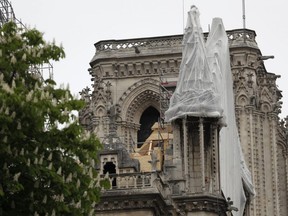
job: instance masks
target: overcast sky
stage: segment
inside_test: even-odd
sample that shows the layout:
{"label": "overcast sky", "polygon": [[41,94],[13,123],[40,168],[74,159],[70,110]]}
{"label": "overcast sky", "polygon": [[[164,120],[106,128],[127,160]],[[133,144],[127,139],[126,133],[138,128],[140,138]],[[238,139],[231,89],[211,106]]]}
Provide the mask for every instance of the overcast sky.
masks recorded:
{"label": "overcast sky", "polygon": [[[43,33],[46,40],[51,41],[55,39],[58,44],[62,43],[67,57],[59,62],[53,63],[55,80],[58,84],[69,83],[71,91],[76,94],[84,88],[92,84],[88,73],[89,63],[95,52],[94,43],[102,40],[160,36],[178,34],[183,34],[183,19],[186,26],[186,16],[191,5],[196,5],[200,12],[200,18],[203,31],[208,31],[208,26],[214,17],[222,17],[226,30],[243,28],[242,13],[242,0],[161,0],[84,0],[80,1],[72,0],[11,0],[16,17],[28,26],[35,27]],[[256,31],[258,45],[263,55],[274,55],[275,59],[270,59],[265,62],[266,70],[282,76],[277,83],[283,94],[283,105],[281,117],[288,115],[288,77],[287,64],[288,38],[288,23],[287,0],[256,0],[250,1],[246,0],[246,27]]]}

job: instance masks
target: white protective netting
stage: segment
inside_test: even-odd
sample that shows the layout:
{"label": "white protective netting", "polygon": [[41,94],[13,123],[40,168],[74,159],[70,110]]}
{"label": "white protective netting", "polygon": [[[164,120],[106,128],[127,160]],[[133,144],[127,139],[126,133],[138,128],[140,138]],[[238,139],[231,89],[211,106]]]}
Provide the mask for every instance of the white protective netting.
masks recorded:
{"label": "white protective netting", "polygon": [[239,211],[232,214],[235,216],[242,216],[243,214],[246,202],[246,198],[243,187],[244,185],[251,199],[255,195],[250,172],[246,166],[242,153],[241,145],[237,128],[236,123],[234,101],[233,83],[232,74],[230,66],[230,60],[228,38],[221,19],[219,18],[214,18],[212,24],[211,29],[206,44],[207,53],[209,61],[209,65],[213,73],[220,74],[221,79],[214,81],[220,86],[219,88],[223,110],[223,115],[225,120],[226,126],[221,129],[220,134],[220,166],[221,184],[222,190],[226,198],[230,197],[234,203],[233,206],[237,207]]}
{"label": "white protective netting", "polygon": [[199,14],[196,7],[192,7],[188,14],[187,23],[183,40],[182,61],[180,67],[180,72],[176,88],[170,100],[170,105],[165,114],[165,119],[168,121],[188,115],[195,116],[218,117],[222,116],[222,111],[220,99],[218,82],[214,80],[220,80],[220,74],[215,73],[210,71],[202,29],[200,25]]}
{"label": "white protective netting", "polygon": [[243,184],[252,198],[255,194],[250,173],[243,158],[239,137],[236,125],[234,102],[233,83],[230,65],[228,38],[221,19],[219,18],[214,18],[212,23],[211,30],[205,43],[199,19],[199,10],[193,5],[188,14],[188,19],[183,42],[183,53],[179,77],[176,89],[170,101],[170,106],[165,115],[166,120],[170,121],[187,116],[218,117],[222,116],[227,126],[222,128],[220,132],[220,162],[221,188],[226,198],[230,197],[234,203],[233,206],[237,207],[239,211],[232,214],[235,216],[243,215],[246,202],[246,197],[244,191]]}

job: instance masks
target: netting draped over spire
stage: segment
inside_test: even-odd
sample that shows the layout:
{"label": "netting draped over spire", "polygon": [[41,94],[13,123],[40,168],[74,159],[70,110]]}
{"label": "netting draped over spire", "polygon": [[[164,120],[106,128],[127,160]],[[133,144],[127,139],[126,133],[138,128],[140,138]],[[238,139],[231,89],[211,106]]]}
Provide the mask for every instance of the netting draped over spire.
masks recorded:
{"label": "netting draped over spire", "polygon": [[255,193],[250,172],[247,167],[243,157],[239,136],[236,124],[234,101],[233,83],[232,74],[230,66],[230,62],[228,38],[221,19],[219,18],[214,18],[212,24],[211,29],[206,43],[207,55],[209,60],[209,64],[213,74],[220,74],[220,80],[216,79],[215,82],[218,82],[219,90],[221,97],[224,118],[227,126],[222,128],[220,132],[220,166],[221,188],[226,198],[230,197],[234,203],[233,205],[238,208],[238,212],[233,212],[233,215],[237,216],[243,215],[246,201],[246,196],[244,191],[243,184],[250,197],[253,197]]}
{"label": "netting draped over spire", "polygon": [[166,120],[170,121],[174,119],[183,117],[187,115],[191,116],[195,116],[218,117],[222,115],[222,111],[219,90],[219,82],[221,74],[218,74],[219,70],[211,71],[209,63],[213,62],[207,54],[203,33],[200,25],[199,12],[195,6],[192,6],[188,14],[187,24],[183,40],[183,51],[179,77],[176,89],[170,101],[170,106],[165,115]]}
{"label": "netting draped over spire", "polygon": [[205,43],[199,20],[199,11],[194,5],[188,13],[188,19],[183,42],[184,45],[179,77],[176,89],[170,101],[170,106],[165,115],[166,121],[172,121],[178,118],[183,118],[186,116],[213,117],[223,117],[227,125],[220,130],[220,165],[221,187],[223,193],[226,198],[230,197],[234,202],[233,206],[237,207],[239,211],[232,214],[236,216],[242,215],[245,207],[247,195],[245,195],[244,186],[250,197],[254,197],[255,193],[252,182],[251,174],[246,165],[244,160],[236,124],[234,101],[233,85],[232,74],[230,66],[229,47],[228,38],[221,19],[217,17],[213,19],[211,30]]}

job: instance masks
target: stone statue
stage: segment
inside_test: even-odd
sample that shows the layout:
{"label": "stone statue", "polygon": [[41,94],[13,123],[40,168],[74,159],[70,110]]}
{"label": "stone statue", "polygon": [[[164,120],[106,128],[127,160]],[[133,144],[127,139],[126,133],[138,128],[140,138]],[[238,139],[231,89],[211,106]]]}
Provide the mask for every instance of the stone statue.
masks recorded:
{"label": "stone statue", "polygon": [[151,161],[147,161],[151,164],[151,171],[154,172],[157,170],[157,162],[159,162],[159,160],[157,158],[157,153],[154,149],[151,154]]}

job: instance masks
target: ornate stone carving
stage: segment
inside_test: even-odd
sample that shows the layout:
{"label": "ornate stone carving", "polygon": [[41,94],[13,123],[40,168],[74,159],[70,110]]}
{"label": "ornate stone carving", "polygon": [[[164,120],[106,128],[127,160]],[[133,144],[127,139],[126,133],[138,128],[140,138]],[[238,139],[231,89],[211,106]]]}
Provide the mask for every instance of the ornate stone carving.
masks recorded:
{"label": "ornate stone carving", "polygon": [[[140,116],[148,106],[152,106],[159,110],[159,86],[160,80],[158,75],[162,75],[168,80],[175,82],[181,60],[182,40],[182,35],[152,38],[145,38],[126,40],[100,41],[95,46],[97,51],[91,62],[89,71],[92,77],[93,85],[92,95],[86,87],[81,93],[82,99],[86,101],[87,105],[78,116],[88,130],[93,131],[100,131],[99,136],[104,137],[110,132],[118,134],[125,142],[127,149],[136,139]],[[252,173],[257,195],[250,205],[250,215],[273,215],[273,211],[277,212],[277,204],[284,202],[281,194],[284,190],[283,181],[276,177],[281,169],[286,169],[288,174],[287,149],[288,123],[284,121],[279,122],[278,114],[281,108],[281,92],[277,89],[276,81],[279,76],[267,72],[264,65],[263,58],[255,40],[256,35],[254,31],[239,29],[240,30],[227,31],[230,47],[232,73],[234,78],[234,88],[237,124],[244,154]],[[112,195],[111,191],[106,191],[107,198],[102,199],[107,204],[98,204],[97,211],[117,211],[121,209],[129,210],[138,209],[146,207],[154,209],[154,204],[141,202],[143,191],[133,197],[134,201],[127,196],[122,200],[117,198],[121,194],[116,192]],[[174,215],[181,215],[190,209],[195,212],[204,209],[216,209],[217,205],[205,198],[192,201],[186,197],[177,203],[174,209],[170,204],[166,207],[174,210]],[[182,170],[170,174],[178,177],[177,181],[171,183],[171,192],[167,194],[176,199],[176,195],[183,194],[183,178],[178,175]],[[126,182],[133,183],[133,185],[128,184],[128,188],[122,188],[121,198],[125,189],[125,193],[131,195],[140,188],[134,187],[135,177],[128,176]],[[148,190],[153,189],[159,195],[160,187],[154,187],[153,182],[146,180],[151,183]],[[168,211],[157,210],[157,215],[169,215]],[[225,200],[221,200],[221,209],[225,209]],[[176,155],[174,160],[181,160],[182,155]],[[272,173],[273,177],[267,177],[267,170]],[[173,152],[179,151],[180,147],[176,145]],[[165,200],[166,204],[171,202],[172,198]],[[125,178],[121,175],[121,181],[125,183]],[[284,165],[283,158],[286,158],[286,166]],[[174,140],[179,136],[174,133]],[[216,154],[213,149],[211,154]],[[153,200],[152,195],[148,198]],[[161,180],[157,180],[160,185]]]}
{"label": "ornate stone carving", "polygon": [[153,86],[154,89],[158,89],[159,87],[159,80],[154,79],[150,78],[144,78],[146,79],[142,79],[136,82],[132,85],[128,87],[128,88],[123,94],[120,98],[119,101],[119,105],[122,106],[123,106],[123,104],[127,99],[128,97],[131,100],[130,98],[132,93],[135,94],[135,91],[136,89],[141,92],[142,91],[144,91],[140,89],[149,89],[149,86]]}
{"label": "ornate stone carving", "polygon": [[91,99],[91,95],[89,94],[90,90],[90,89],[91,88],[87,87],[85,88],[79,93],[81,97],[81,99],[85,101],[85,103],[88,103],[86,104],[90,103]]}
{"label": "ornate stone carving", "polygon": [[155,172],[157,169],[157,164],[159,161],[157,158],[157,154],[155,150],[153,150],[151,154],[151,161],[147,161],[151,164],[151,168],[152,172]]}
{"label": "ornate stone carving", "polygon": [[[220,216],[226,216],[227,206],[227,204],[225,200],[221,197],[216,197],[196,195],[194,196],[189,196],[180,198],[180,197],[174,198],[177,206],[180,211],[178,212],[199,212],[204,211],[209,212],[213,212]],[[182,214],[177,214],[180,215]]]}
{"label": "ornate stone carving", "polygon": [[[124,195],[125,193],[119,191],[115,191],[107,192],[105,196],[102,198],[100,203],[96,204],[95,209],[98,213],[105,212],[111,212],[117,214],[117,212],[125,210],[127,212],[131,212],[135,211],[135,215],[138,210],[146,210],[150,209],[156,216],[170,215],[169,212],[169,208],[166,207],[166,205],[161,198],[160,194],[155,194],[155,191],[151,190],[146,191],[146,193],[141,192],[136,190],[128,190],[127,188],[126,192],[130,191],[129,194]],[[121,197],[121,199],[118,198]]]}

